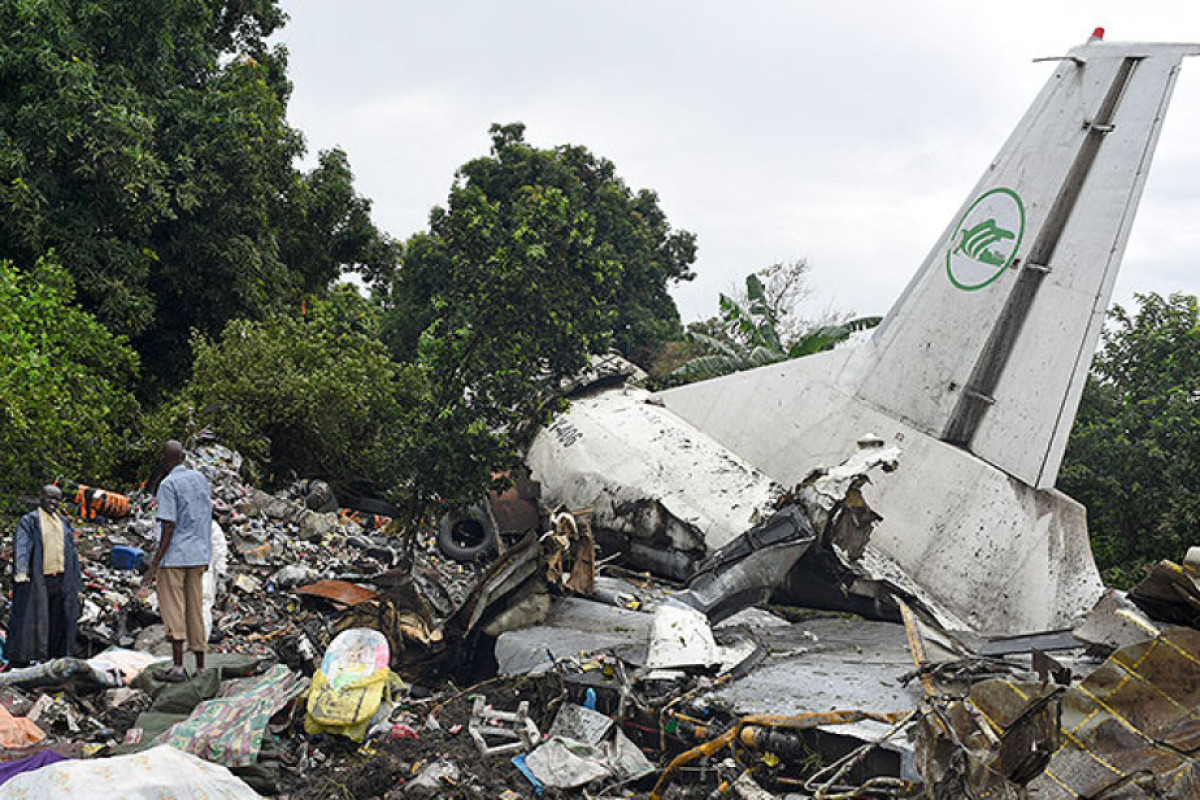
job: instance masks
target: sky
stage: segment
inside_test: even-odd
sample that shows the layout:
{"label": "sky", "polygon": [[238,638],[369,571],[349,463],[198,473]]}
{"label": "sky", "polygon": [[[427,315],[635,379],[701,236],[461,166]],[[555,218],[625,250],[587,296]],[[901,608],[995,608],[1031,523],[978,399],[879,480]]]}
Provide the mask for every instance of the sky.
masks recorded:
{"label": "sky", "polygon": [[[800,314],[818,318],[829,310],[867,314],[886,313],[1054,68],[1033,58],[1061,55],[1103,25],[1107,41],[1200,41],[1200,2],[1017,1],[995,4],[926,0],[819,3],[802,0],[690,0],[442,0],[282,0],[291,21],[275,39],[288,48],[294,90],[288,118],[307,137],[309,165],[320,150],[339,146],[348,153],[360,193],[372,200],[376,225],[401,240],[426,227],[430,208],[445,202],[457,166],[488,153],[490,124],[523,121],[528,142],[543,147],[577,143],[612,161],[630,188],[655,190],[672,226],[698,235],[697,278],[672,290],[686,322],[716,313],[718,293],[731,291],[749,273],[776,262],[807,259],[813,294]],[[1128,305],[1134,292],[1200,292],[1200,58],[1185,60],[1113,298]]]}

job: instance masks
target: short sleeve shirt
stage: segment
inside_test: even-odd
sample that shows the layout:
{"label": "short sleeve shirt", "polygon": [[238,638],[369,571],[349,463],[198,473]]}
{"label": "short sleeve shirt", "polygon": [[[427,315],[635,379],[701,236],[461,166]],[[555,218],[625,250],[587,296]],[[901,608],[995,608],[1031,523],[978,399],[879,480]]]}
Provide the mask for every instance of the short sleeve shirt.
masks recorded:
{"label": "short sleeve shirt", "polygon": [[160,484],[157,495],[157,517],[160,521],[175,522],[175,528],[171,542],[160,563],[162,567],[208,566],[211,559],[212,500],[208,481],[202,474],[178,464]]}

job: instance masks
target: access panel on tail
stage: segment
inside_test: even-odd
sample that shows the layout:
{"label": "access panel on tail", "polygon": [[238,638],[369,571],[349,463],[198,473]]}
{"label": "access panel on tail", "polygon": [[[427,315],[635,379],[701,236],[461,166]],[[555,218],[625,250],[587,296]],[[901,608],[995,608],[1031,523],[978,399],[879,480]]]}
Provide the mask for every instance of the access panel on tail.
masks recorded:
{"label": "access panel on tail", "polygon": [[966,201],[874,336],[872,362],[855,394],[867,403],[945,441],[964,448],[1031,486],[1046,488],[1054,484],[1182,56],[1200,54],[1200,45],[1108,44],[1094,40],[1056,61],[1054,74]]}

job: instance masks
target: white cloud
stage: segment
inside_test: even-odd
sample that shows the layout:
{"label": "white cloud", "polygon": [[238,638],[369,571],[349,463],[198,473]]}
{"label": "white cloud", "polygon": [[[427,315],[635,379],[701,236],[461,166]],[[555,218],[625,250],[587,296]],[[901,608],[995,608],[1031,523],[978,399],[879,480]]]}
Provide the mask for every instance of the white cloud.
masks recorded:
{"label": "white cloud", "polygon": [[[887,309],[1046,79],[1050,67],[1030,60],[1063,53],[1103,24],[1111,39],[1200,40],[1200,6],[1190,3],[1132,4],[1124,0],[1014,0],[996,7],[942,0],[862,0],[853,4],[755,0],[735,4],[691,0],[534,0],[429,2],[284,0],[292,21],[279,38],[289,46],[295,92],[290,114],[314,151],[336,145],[348,150],[362,192],[374,199],[377,222],[398,237],[423,228],[430,207],[443,202],[457,166],[487,152],[489,123],[523,120],[535,145],[578,143],[612,160],[631,187],[655,189],[673,224],[699,235],[698,279],[675,293],[686,318],[713,312],[717,298],[748,271],[782,259],[809,258],[819,306],[832,302],[867,314]],[[1118,299],[1145,288],[1199,292],[1196,217],[1200,183],[1200,58],[1184,67],[1117,290]]]}

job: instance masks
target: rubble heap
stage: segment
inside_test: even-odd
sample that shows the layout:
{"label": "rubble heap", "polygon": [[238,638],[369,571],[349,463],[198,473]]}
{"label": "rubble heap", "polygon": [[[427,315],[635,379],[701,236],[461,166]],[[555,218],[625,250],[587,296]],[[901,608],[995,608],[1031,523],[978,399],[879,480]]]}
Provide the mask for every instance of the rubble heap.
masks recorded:
{"label": "rubble heap", "polygon": [[[1193,628],[1160,625],[1195,620],[1196,565],[1161,564],[1129,599],[1110,592],[1075,635],[1066,631],[1008,640],[965,642],[948,634],[902,585],[889,584],[858,561],[877,519],[859,491],[874,468],[895,469],[897,453],[871,442],[847,462],[778,497],[775,510],[705,560],[687,585],[667,583],[599,558],[588,510],[536,509],[531,531],[506,530],[489,558],[460,562],[441,554],[436,529],[404,534],[390,521],[331,509],[306,484],[272,495],[243,481],[239,454],[211,443],[189,454],[189,463],[209,477],[226,557],[214,558],[209,669],[181,684],[163,684],[150,667],[169,655],[154,596],[141,589],[141,572],[157,536],[152,496],[134,491],[124,520],[81,519],[77,531],[85,578],[77,657],[0,672],[0,796],[15,787],[33,798],[49,786],[120,772],[121,791],[198,796],[322,798],[719,797],[1200,797],[1192,739],[1199,640]],[[864,582],[880,586],[872,620],[829,611],[769,606],[774,587],[799,580],[824,585],[823,597]],[[492,494],[497,519],[515,498]]]}

